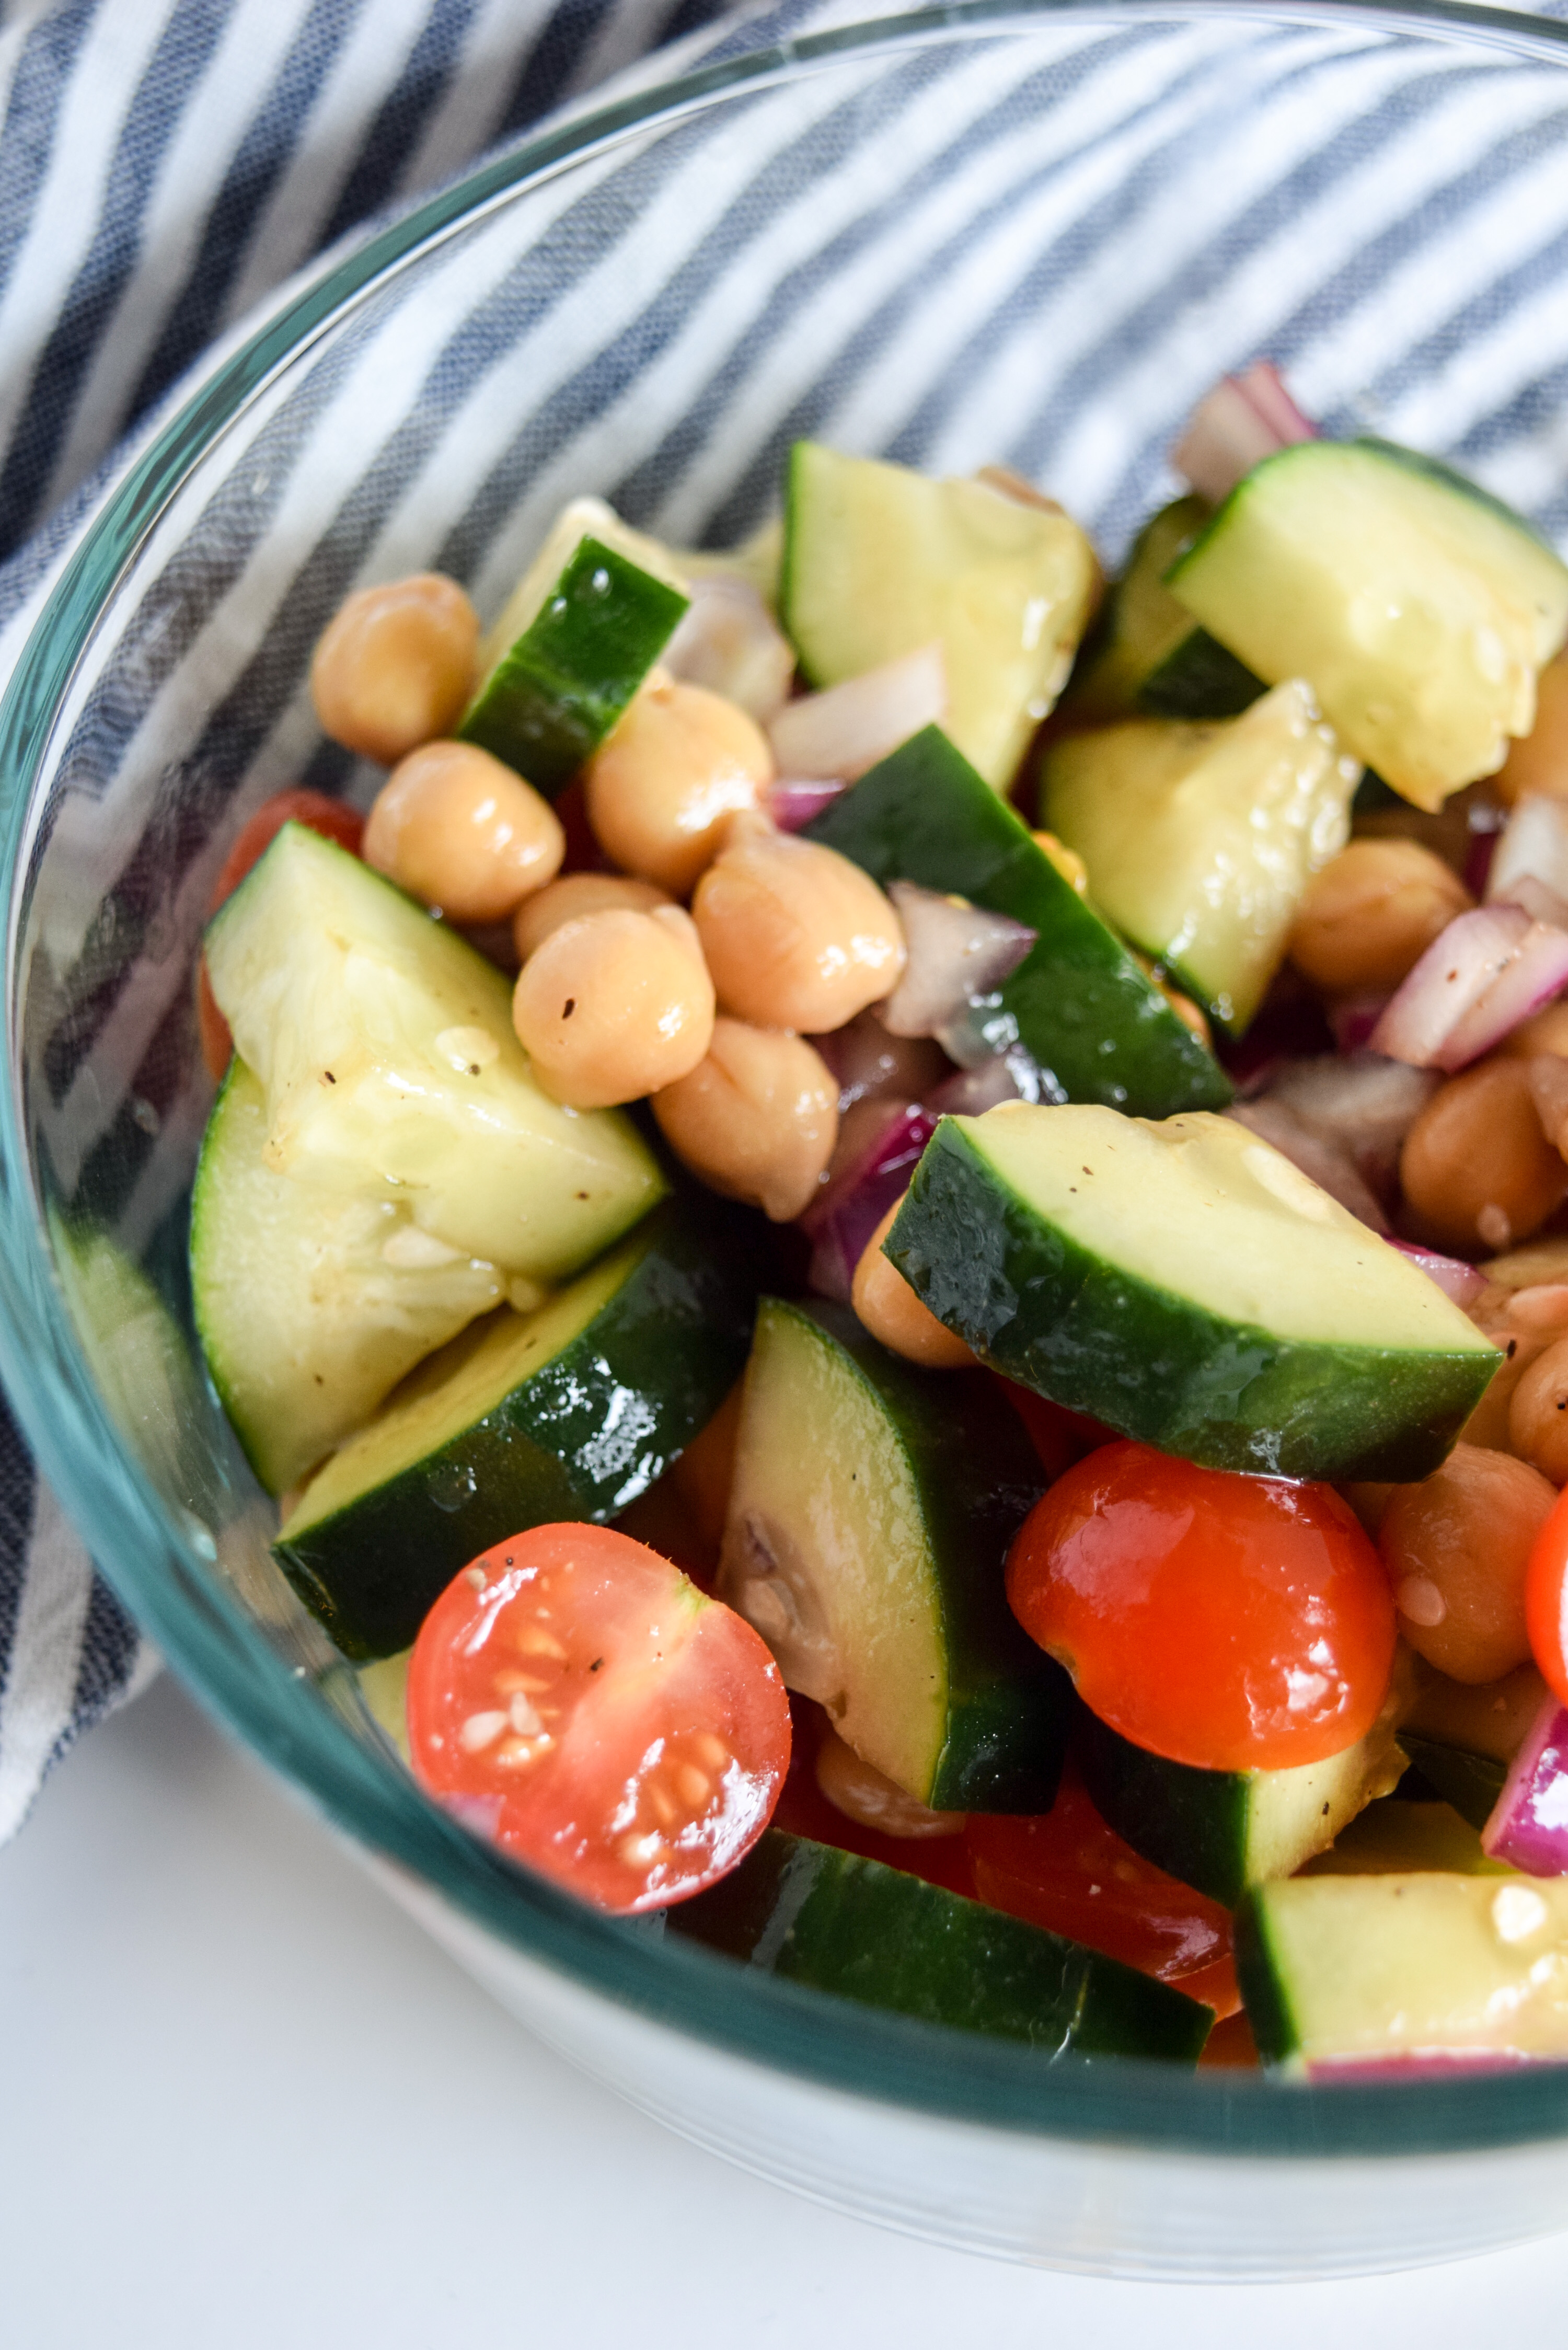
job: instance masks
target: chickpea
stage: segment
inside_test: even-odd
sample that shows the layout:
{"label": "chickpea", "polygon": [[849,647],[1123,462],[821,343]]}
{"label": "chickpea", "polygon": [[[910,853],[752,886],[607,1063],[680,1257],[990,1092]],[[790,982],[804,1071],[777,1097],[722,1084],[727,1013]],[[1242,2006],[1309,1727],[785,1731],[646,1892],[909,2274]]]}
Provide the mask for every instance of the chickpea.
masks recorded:
{"label": "chickpea", "polygon": [[1463,884],[1443,860],[1414,840],[1386,837],[1355,839],[1308,881],[1291,931],[1288,951],[1292,961],[1310,982],[1331,995],[1394,989],[1449,922],[1474,902]]}
{"label": "chickpea", "polygon": [[860,868],[834,850],[742,820],[736,820],[725,847],[698,883],[692,911],[723,1010],[749,1022],[815,1034],[829,1034],[893,991],[907,958],[900,926],[887,896]]}
{"label": "chickpea", "polygon": [[740,706],[704,688],[659,674],[641,690],[585,769],[586,809],[594,834],[613,862],[679,896],[687,893],[715,855],[728,823],[738,811],[756,811],[774,773],[773,753],[764,732]]}
{"label": "chickpea", "polygon": [[888,1209],[863,1252],[854,1273],[851,1295],[854,1311],[870,1334],[895,1353],[933,1370],[975,1365],[976,1358],[968,1345],[936,1318],[901,1274],[881,1251],[902,1201]]}
{"label": "chickpea", "polygon": [[1568,1339],[1559,1338],[1542,1350],[1517,1381],[1510,1405],[1508,1425],[1510,1449],[1559,1487],[1568,1482]]}
{"label": "chickpea", "polygon": [[662,906],[647,912],[616,906],[570,920],[551,933],[524,966],[514,994],[514,1025],[541,1082],[556,1098],[576,1108],[595,1108],[629,1102],[686,1076],[702,1062],[712,1036],[715,996],[689,916],[679,907]]}
{"label": "chickpea", "polygon": [[1524,1461],[1460,1442],[1439,1470],[1420,1483],[1397,1486],[1382,1518],[1377,1544],[1392,1583],[1400,1632],[1419,1655],[1457,1681],[1472,1684],[1495,1680],[1527,1660],[1532,1651],[1525,1623],[1524,1580],[1532,1545],[1557,1494],[1546,1478]]}
{"label": "chickpea", "polygon": [[801,1038],[721,1016],[713,1024],[711,1049],[701,1065],[655,1095],[652,1107],[661,1131],[682,1161],[713,1190],[759,1207],[774,1222],[790,1221],[807,1206],[831,1155],[837,1132],[837,1085],[817,1052]]}
{"label": "chickpea", "polygon": [[361,847],[366,862],[460,924],[496,923],[510,915],[524,896],[551,881],[566,851],[563,827],[547,803],[513,770],[478,746],[452,740],[428,743],[402,759],[380,791],[367,819]]}
{"label": "chickpea", "polygon": [[1568,997],[1560,998],[1519,1024],[1496,1049],[1508,1057],[1528,1058],[1547,1054],[1568,1058]]}
{"label": "chickpea", "polygon": [[1432,1239],[1462,1251],[1499,1251],[1531,1234],[1545,1221],[1568,1190],[1568,1167],[1542,1133],[1532,1092],[1530,1064],[1513,1059],[1488,1060],[1445,1083],[1418,1114],[1403,1144],[1399,1172],[1407,1203]]}
{"label": "chickpea", "polygon": [[327,734],[357,753],[389,766],[416,747],[451,733],[472,691],[479,629],[477,615],[461,587],[439,574],[423,574],[359,591],[341,607],[317,644],[311,670],[311,691],[319,722]]}
{"label": "chickpea", "polygon": [[897,1837],[926,1839],[961,1835],[966,1825],[966,1814],[961,1812],[934,1811],[925,1806],[867,1762],[830,1729],[826,1729],[816,1755],[815,1776],[819,1791],[838,1812],[858,1825]]}
{"label": "chickpea", "polygon": [[645,912],[672,902],[665,892],[651,883],[623,876],[583,871],[558,878],[524,899],[517,910],[513,924],[514,941],[519,963],[525,962],[551,933],[571,920],[615,907]]}
{"label": "chickpea", "polygon": [[1510,806],[1529,794],[1561,798],[1568,797],[1568,650],[1559,654],[1541,671],[1537,681],[1536,716],[1530,734],[1511,743],[1501,769],[1490,779],[1491,790]]}

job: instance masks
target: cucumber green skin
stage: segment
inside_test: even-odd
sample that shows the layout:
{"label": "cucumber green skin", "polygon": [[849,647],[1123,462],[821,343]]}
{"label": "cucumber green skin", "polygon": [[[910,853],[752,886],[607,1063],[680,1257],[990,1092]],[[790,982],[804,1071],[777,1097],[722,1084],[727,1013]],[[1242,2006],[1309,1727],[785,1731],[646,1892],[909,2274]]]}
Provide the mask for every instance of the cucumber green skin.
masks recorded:
{"label": "cucumber green skin", "polygon": [[927,1801],[931,1808],[1032,1814],[1049,1810],[1057,1790],[1074,1701],[1070,1679],[1024,1633],[1005,1601],[1004,1571],[1008,1548],[1047,1482],[1022,1423],[980,1373],[948,1374],[933,1381],[871,1338],[849,1306],[814,1300],[783,1308],[815,1322],[848,1355],[893,1420],[914,1473],[939,1581],[949,1693],[947,1737]]}
{"label": "cucumber green skin", "polygon": [[1187,719],[1237,716],[1266,690],[1262,682],[1202,628],[1162,588],[1163,576],[1206,525],[1211,511],[1205,500],[1190,494],[1161,509],[1144,525],[1130,552],[1127,564],[1079,658],[1063,708],[1070,713],[1080,711],[1085,723],[1102,723],[1139,712]]}
{"label": "cucumber green skin", "polygon": [[1207,1467],[1303,1480],[1417,1482],[1441,1464],[1496,1367],[1494,1356],[1430,1353],[1282,1339],[1260,1326],[1231,1322],[1093,1255],[1021,1201],[953,1121],[944,1118],[923,1155],[883,1251],[940,1321],[1006,1376],[1140,1440]]}
{"label": "cucumber green skin", "polygon": [[[606,1522],[649,1488],[706,1423],[744,1369],[753,1315],[756,1285],[745,1258],[722,1229],[702,1229],[689,1210],[671,1201],[649,1220],[647,1248],[618,1291],[565,1348],[457,1437],[410,1468],[273,1548],[280,1565],[345,1655],[358,1661],[389,1655],[411,1644],[429,1608],[455,1574],[491,1544],[529,1526],[565,1521]],[[618,1424],[613,1442],[606,1427],[613,1405]]]}
{"label": "cucumber green skin", "polygon": [[1253,1786],[1251,1774],[1203,1769],[1177,1762],[1138,1747],[1106,1727],[1083,1708],[1075,1741],[1075,1753],[1091,1799],[1109,1825],[1147,1860],[1228,1908],[1233,1908],[1251,1879],[1248,1866]]}
{"label": "cucumber green skin", "polygon": [[1241,1896],[1232,1918],[1232,1950],[1238,1987],[1262,2063],[1270,2066],[1283,2065],[1301,2050],[1301,2038],[1286,1992],[1282,1970],[1277,1965],[1269,1935],[1267,1906],[1251,1889]]}
{"label": "cucumber green skin", "polygon": [[1078,1945],[898,1870],[831,1847],[771,1829],[731,1875],[668,1915],[667,1929],[795,1982],[933,2023],[1017,2040],[1054,2054],[1131,2055],[1195,2063],[1211,2027],[1211,2012],[1180,1992]]}
{"label": "cucumber green skin", "polygon": [[1399,1742],[1412,1763],[1438,1794],[1473,1827],[1483,1830],[1502,1791],[1509,1766],[1503,1762],[1401,1731]]}
{"label": "cucumber green skin", "polygon": [[1189,635],[1145,678],[1136,696],[1137,708],[1151,714],[1186,720],[1221,719],[1240,715],[1268,690],[1261,680],[1205,629],[1195,626]]}
{"label": "cucumber green skin", "polygon": [[[546,797],[555,798],[618,722],[688,608],[688,599],[595,538],[582,538],[540,613],[485,679],[457,729],[459,734],[507,763]],[[608,589],[595,582],[607,575]]]}
{"label": "cucumber green skin", "polygon": [[998,1009],[981,1023],[1000,1051],[1018,1040],[1056,1079],[1069,1100],[1098,1103],[1149,1118],[1224,1107],[1232,1088],[1219,1064],[1179,1018],[1111,931],[1040,849],[1015,812],[989,787],[937,726],[913,735],[806,827],[805,836],[836,848],[883,883],[900,879],[951,893],[1024,922],[1040,933],[1036,944],[999,991]]}

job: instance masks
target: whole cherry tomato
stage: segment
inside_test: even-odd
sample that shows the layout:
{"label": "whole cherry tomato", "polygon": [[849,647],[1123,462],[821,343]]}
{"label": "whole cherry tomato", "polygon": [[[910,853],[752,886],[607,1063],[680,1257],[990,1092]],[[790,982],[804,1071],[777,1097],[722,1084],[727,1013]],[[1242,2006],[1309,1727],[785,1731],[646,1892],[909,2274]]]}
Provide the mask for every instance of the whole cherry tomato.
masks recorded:
{"label": "whole cherry tomato", "polygon": [[1008,1599],[1026,1631],[1068,1669],[1091,1711],[1136,1744],[1185,1764],[1224,1771],[1289,1767],[1322,1760],[1353,1744],[1372,1727],[1386,1695],[1397,1638],[1392,1596],[1377,1554],[1347,1504],[1328,1486],[1208,1470],[1127,1440],[1096,1450],[1062,1477],[1035,1506],[1016,1537],[1007,1567]]}
{"label": "whole cherry tomato", "polygon": [[605,1910],[628,1914],[688,1898],[734,1866],[766,1828],[789,1763],[791,1739],[788,1697],[762,1638],[731,1609],[703,1595],[670,1562],[619,1532],[585,1523],[558,1523],[535,1527],[493,1547],[455,1577],[425,1618],[410,1658],[407,1706],[411,1766],[427,1790],[513,1855]]}
{"label": "whole cherry tomato", "polygon": [[[363,819],[355,809],[309,788],[286,788],[264,803],[246,822],[230,849],[209,901],[208,918],[214,914],[244,879],[286,822],[296,821],[358,855],[363,830]],[[213,996],[203,955],[198,966],[197,989],[198,1028],[203,1060],[214,1080],[222,1080],[232,1055],[233,1042],[227,1023]]]}
{"label": "whole cherry tomato", "polygon": [[1536,1665],[1552,1693],[1563,1704],[1568,1704],[1568,1493],[1565,1490],[1546,1516],[1532,1545],[1526,1572],[1525,1591],[1526,1627]]}

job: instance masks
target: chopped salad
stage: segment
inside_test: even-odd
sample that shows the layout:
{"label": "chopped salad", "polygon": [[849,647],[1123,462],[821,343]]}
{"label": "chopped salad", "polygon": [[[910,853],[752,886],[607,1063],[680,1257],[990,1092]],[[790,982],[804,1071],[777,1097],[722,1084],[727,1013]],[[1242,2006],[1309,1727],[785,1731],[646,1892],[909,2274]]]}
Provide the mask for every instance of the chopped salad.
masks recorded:
{"label": "chopped salad", "polygon": [[251,817],[219,878],[197,985],[202,1042],[217,1087],[192,1205],[192,1288],[209,1373],[279,1523],[275,1554],[422,1787],[477,1833],[586,1900],[838,1995],[1065,2052],[1265,2066],[1316,2079],[1568,2058],[1568,567],[1517,516],[1446,466],[1380,441],[1322,436],[1264,362],[1209,395],[1173,454],[1185,493],[1149,519],[1114,580],[1066,510],[1005,468],[946,481],[804,441],[790,453],[781,521],[727,555],[666,546],[589,496],[569,503],[488,634],[459,584],[431,574],[361,588],[320,639],[311,684],[325,732],[389,771],[368,814],[299,790]]}

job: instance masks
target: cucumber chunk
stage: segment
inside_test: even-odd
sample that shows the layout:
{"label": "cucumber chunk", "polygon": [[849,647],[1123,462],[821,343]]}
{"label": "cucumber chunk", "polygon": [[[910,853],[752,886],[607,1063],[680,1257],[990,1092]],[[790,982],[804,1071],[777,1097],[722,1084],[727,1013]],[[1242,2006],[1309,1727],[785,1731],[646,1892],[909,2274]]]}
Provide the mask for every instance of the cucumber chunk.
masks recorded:
{"label": "cucumber chunk", "polygon": [[573,1273],[639,1220],[668,1187],[632,1123],[618,1111],[578,1112],[556,1104],[536,1083],[512,1024],[508,981],[473,949],[356,858],[299,825],[288,824],[208,927],[209,978],[239,1053],[261,1082],[265,1102],[265,1162],[275,1173],[403,1207],[421,1231],[457,1252],[535,1281],[552,1282]]}
{"label": "cucumber chunk", "polygon": [[1036,946],[975,1016],[976,1035],[998,1053],[1020,1041],[1069,1099],[1097,1102],[1150,1116],[1224,1106],[1232,1092],[1223,1071],[1106,923],[1064,879],[1010,806],[994,795],[940,729],[930,727],[911,738],[866,775],[808,827],[805,834],[846,854],[880,882],[904,879],[1009,915],[1038,931]]}
{"label": "cucumber chunk", "polygon": [[1230,1908],[1251,1884],[1290,1876],[1332,1842],[1370,1802],[1391,1792],[1407,1766],[1395,1736],[1392,1706],[1361,1742],[1338,1755],[1293,1768],[1238,1773],[1210,1771],[1179,1763],[1134,1745],[1085,1711],[1075,1747],[1090,1796],[1107,1822],[1146,1859]]}
{"label": "cucumber chunk", "polygon": [[1163,965],[1234,1035],[1244,1031],[1282,960],[1292,921],[1307,881],[1349,838],[1349,805],[1362,775],[1321,721],[1310,689],[1298,679],[1275,687],[1238,718],[1219,723],[1136,722],[1064,739],[1050,748],[1044,764],[1041,821],[1085,859],[1093,899],[1128,938]]}
{"label": "cucumber chunk", "polygon": [[578,535],[563,562],[535,577],[555,553],[554,536],[503,618],[514,629],[485,674],[456,731],[511,765],[545,796],[555,797],[612,729],[673,634],[690,599],[680,590],[597,536]]}
{"label": "cucumber chunk", "polygon": [[1060,511],[1021,502],[978,480],[933,480],[895,464],[843,454],[805,441],[790,455],[780,614],[812,685],[828,687],[940,639],[946,662],[950,735],[988,784],[1000,792],[1009,784],[1035,730],[1055,703],[1089,615],[1099,578],[1096,556],[1081,528]]}
{"label": "cucumber chunk", "polygon": [[463,1565],[498,1540],[532,1525],[574,1519],[603,1523],[649,1488],[714,1412],[745,1365],[755,1291],[739,1252],[675,1201],[585,1274],[526,1316],[503,1308],[425,1362],[371,1421],[320,1470],[281,1529],[275,1549],[280,1563],[347,1655],[383,1657],[411,1643],[430,1606]]}
{"label": "cucumber chunk", "polygon": [[1212,510],[1207,501],[1191,494],[1159,510],[1142,529],[1064,700],[1062,710],[1076,722],[1096,725],[1140,712],[1182,719],[1226,718],[1240,714],[1266,690],[1261,681],[1193,619],[1165,585],[1165,573],[1209,522]]}
{"label": "cucumber chunk", "polygon": [[[1483,1851],[1477,1828],[1447,1801],[1408,1800],[1399,1797],[1374,1801],[1336,1836],[1332,1846],[1305,1864],[1304,1875],[1386,1875],[1403,1872],[1429,1872],[1499,1876],[1514,1874],[1504,1864],[1490,1859]],[[1399,1744],[1407,1747],[1403,1733]]]}
{"label": "cucumber chunk", "polygon": [[884,1251],[937,1316],[1007,1376],[1137,1439],[1210,1467],[1305,1479],[1417,1480],[1439,1464],[1501,1358],[1497,1349],[1427,1277],[1239,1122],[1200,1114],[1154,1124],[1086,1106],[1036,1107],[1014,1101],[973,1118],[943,1118],[924,1154]]}
{"label": "cucumber chunk", "polygon": [[934,1809],[1043,1812],[1054,1797],[1071,1699],[1066,1679],[1023,1634],[1006,1606],[1002,1579],[1007,1545],[1045,1482],[1023,1430],[978,1373],[921,1373],[879,1347],[846,1307],[763,1301],[747,1380],[717,1590],[770,1641],[787,1686],[825,1704],[841,1739],[911,1796]]}
{"label": "cucumber chunk", "polygon": [[190,1253],[194,1318],[213,1381],[259,1482],[275,1494],[296,1482],[368,1416],[412,1366],[505,1297],[504,1279],[493,1265],[459,1254],[420,1231],[397,1201],[328,1190],[273,1172],[265,1159],[266,1123],[262,1087],[236,1056],[214,1106],[202,1143],[192,1201]]}
{"label": "cucumber chunk", "polygon": [[1298,2076],[1345,2064],[1408,2064],[1448,2059],[1568,2058],[1568,1881],[1451,1873],[1404,1872],[1381,1876],[1315,1876],[1255,1888],[1242,1904],[1236,1921],[1236,1963],[1246,2008],[1263,2062]]}
{"label": "cucumber chunk", "polygon": [[1511,737],[1528,734],[1534,721],[1536,673],[1568,632],[1568,568],[1515,515],[1446,468],[1381,442],[1311,440],[1282,449],[1247,474],[1167,577],[1171,594],[1232,653],[1269,683],[1306,678],[1341,743],[1413,804],[1431,811],[1452,791],[1498,769]]}
{"label": "cucumber chunk", "polygon": [[666,1929],[784,1978],[929,2022],[1018,2040],[1053,2054],[1122,2054],[1195,2063],[1212,2025],[1212,2010],[1114,1960],[891,1867],[814,1841],[771,1829],[735,1870],[707,1891],[669,1911]]}

